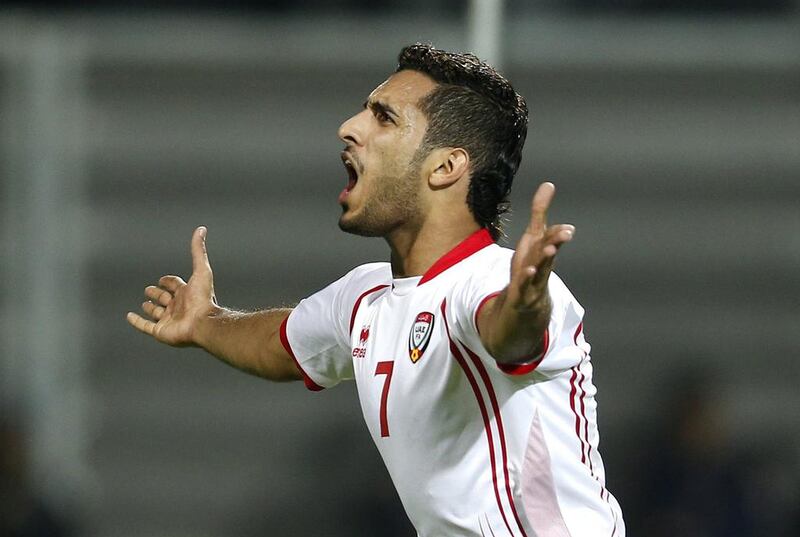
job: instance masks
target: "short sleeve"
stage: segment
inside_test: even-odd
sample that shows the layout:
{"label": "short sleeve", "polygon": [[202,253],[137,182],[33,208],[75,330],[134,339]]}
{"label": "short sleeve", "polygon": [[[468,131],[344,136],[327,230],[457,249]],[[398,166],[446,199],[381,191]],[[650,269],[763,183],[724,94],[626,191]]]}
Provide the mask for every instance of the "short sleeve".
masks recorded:
{"label": "short sleeve", "polygon": [[354,375],[351,353],[350,336],[350,317],[363,287],[380,286],[379,281],[385,281],[387,272],[382,262],[358,267],[336,281],[302,301],[296,306],[281,327],[281,341],[300,369],[307,387],[315,391],[334,386],[343,380],[351,380]]}
{"label": "short sleeve", "polygon": [[[535,372],[541,377],[552,377],[577,364],[588,352],[588,344],[578,345],[577,336],[584,312],[564,283],[555,273],[551,273],[548,284],[553,309],[548,327],[542,336],[546,345],[543,353],[519,364],[499,364],[495,362],[494,367],[509,375],[517,377],[528,377]],[[492,298],[497,296],[509,283],[511,252],[506,257],[496,258],[495,262],[489,265],[462,283],[454,293],[454,303],[458,306],[450,311],[465,340],[488,355],[481,341],[476,319],[482,307]]]}
{"label": "short sleeve", "polygon": [[584,310],[560,278],[555,273],[551,273],[548,284],[548,288],[553,306],[553,310],[547,332],[548,340],[545,352],[535,370],[547,377],[553,377],[579,364],[589,353],[590,347],[583,337],[582,332]]}

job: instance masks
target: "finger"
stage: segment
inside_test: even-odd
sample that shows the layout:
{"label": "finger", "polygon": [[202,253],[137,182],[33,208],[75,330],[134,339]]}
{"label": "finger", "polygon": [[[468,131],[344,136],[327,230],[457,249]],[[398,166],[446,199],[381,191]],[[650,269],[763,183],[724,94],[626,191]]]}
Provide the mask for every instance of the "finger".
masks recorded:
{"label": "finger", "polygon": [[574,236],[575,230],[574,226],[567,224],[562,224],[560,225],[548,227],[542,242],[546,245],[551,244],[559,247],[563,244],[572,240]]}
{"label": "finger", "polygon": [[201,226],[194,230],[191,242],[191,250],[194,274],[206,272],[210,272],[211,268],[207,253],[206,244],[207,227]]}
{"label": "finger", "polygon": [[523,268],[522,275],[516,283],[518,291],[518,302],[517,306],[525,308],[532,307],[537,304],[547,289],[547,283],[552,264],[552,258],[542,262],[539,267],[533,266],[527,266]]}
{"label": "finger", "polygon": [[177,289],[187,284],[183,279],[177,276],[171,275],[167,275],[160,278],[158,283],[159,287],[160,287],[174,294]]}
{"label": "finger", "polygon": [[145,288],[145,296],[151,300],[163,306],[167,306],[171,302],[172,298],[172,294],[168,291],[155,286],[149,286]]}
{"label": "finger", "polygon": [[575,233],[575,226],[571,224],[556,224],[548,226],[548,233],[555,233],[563,231],[567,231],[571,233]]}
{"label": "finger", "polygon": [[525,277],[528,282],[532,281],[538,271],[536,266],[530,265],[532,266],[525,267],[523,272]]}
{"label": "finger", "polygon": [[521,276],[518,280],[517,285],[536,287],[542,287],[542,282],[548,279],[553,267],[558,247],[552,244],[548,244],[541,249],[538,257],[534,264],[528,264],[522,267],[519,272]]}
{"label": "finger", "polygon": [[548,278],[554,264],[556,255],[561,246],[572,239],[573,235],[572,230],[567,228],[548,235],[549,240],[545,242],[540,251],[539,259],[535,266],[532,265],[524,268],[527,274],[530,274],[529,282],[532,286],[541,287]]}
{"label": "finger", "polygon": [[537,239],[530,234],[524,233],[517,244],[515,253],[512,259],[512,273],[522,270],[525,265],[536,264],[532,259],[534,254],[533,247]]}
{"label": "finger", "polygon": [[533,283],[536,277],[545,267],[543,267],[545,261],[540,259],[538,265],[528,262],[519,268],[512,276],[509,286],[515,286],[523,292]]}
{"label": "finger", "polygon": [[129,323],[135,328],[141,332],[153,336],[154,332],[156,323],[145,319],[137,314],[132,312],[128,312],[126,318]]}
{"label": "finger", "polygon": [[528,228],[529,232],[536,234],[542,233],[546,226],[546,222],[547,212],[554,196],[555,192],[555,186],[549,182],[544,182],[539,187],[533,197],[531,208],[531,220]]}
{"label": "finger", "polygon": [[545,259],[554,255],[563,244],[573,239],[575,227],[570,224],[561,224],[548,227],[541,239],[535,239],[532,234],[526,233],[518,243],[515,270],[523,270],[525,266],[537,266]]}
{"label": "finger", "polygon": [[142,309],[153,319],[158,322],[162,317],[165,311],[164,307],[157,305],[151,302],[144,302],[142,305]]}

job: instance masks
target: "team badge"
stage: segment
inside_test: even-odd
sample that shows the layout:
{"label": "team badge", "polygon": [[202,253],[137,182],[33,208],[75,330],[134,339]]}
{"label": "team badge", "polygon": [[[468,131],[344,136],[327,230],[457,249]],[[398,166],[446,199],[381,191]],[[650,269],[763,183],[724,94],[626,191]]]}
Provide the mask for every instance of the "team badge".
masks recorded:
{"label": "team badge", "polygon": [[423,312],[418,314],[411,328],[409,336],[409,356],[413,363],[416,363],[422,356],[429,343],[434,323],[434,315],[429,312]]}

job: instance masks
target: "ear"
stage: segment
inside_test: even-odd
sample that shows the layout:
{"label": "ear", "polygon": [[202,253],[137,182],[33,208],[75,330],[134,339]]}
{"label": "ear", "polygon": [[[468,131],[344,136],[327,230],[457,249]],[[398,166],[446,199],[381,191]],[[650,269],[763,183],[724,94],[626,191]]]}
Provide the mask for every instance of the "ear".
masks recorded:
{"label": "ear", "polygon": [[456,183],[460,179],[467,176],[469,171],[469,154],[463,148],[442,148],[434,151],[436,160],[434,164],[435,168],[431,173],[429,177],[429,183],[433,189],[444,188]]}

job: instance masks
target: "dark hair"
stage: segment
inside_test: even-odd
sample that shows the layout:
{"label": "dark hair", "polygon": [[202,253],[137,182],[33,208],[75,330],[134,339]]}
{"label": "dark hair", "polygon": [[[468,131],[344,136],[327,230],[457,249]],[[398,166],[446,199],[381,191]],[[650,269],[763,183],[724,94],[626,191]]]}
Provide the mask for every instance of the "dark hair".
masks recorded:
{"label": "dark hair", "polygon": [[461,147],[469,153],[471,162],[471,178],[468,191],[467,205],[478,223],[489,230],[495,240],[502,234],[502,215],[508,211],[508,197],[514,176],[520,164],[522,150],[527,134],[528,112],[525,100],[515,92],[510,83],[494,69],[471,54],[451,53],[436,49],[430,45],[417,43],[403,48],[399,55],[397,71],[412,70],[424,73],[438,83],[437,87],[420,100],[419,106],[430,122],[420,148],[426,152],[439,147]]}

